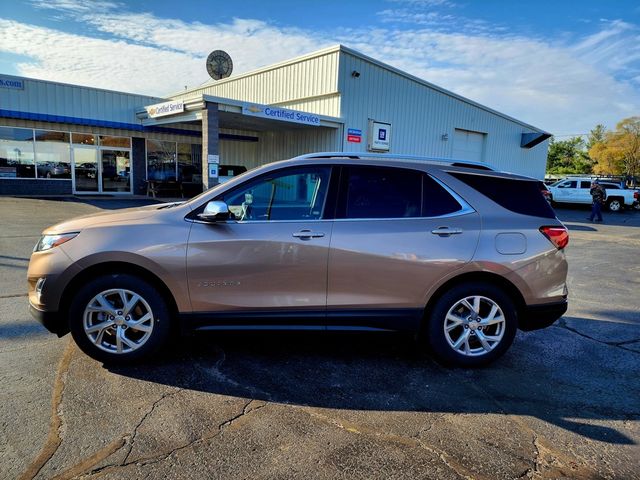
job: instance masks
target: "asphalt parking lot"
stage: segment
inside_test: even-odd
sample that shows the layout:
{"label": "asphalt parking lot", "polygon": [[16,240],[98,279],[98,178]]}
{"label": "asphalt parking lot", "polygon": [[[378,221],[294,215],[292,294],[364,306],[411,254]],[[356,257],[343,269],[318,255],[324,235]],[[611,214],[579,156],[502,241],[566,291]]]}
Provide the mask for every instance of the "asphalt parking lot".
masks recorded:
{"label": "asphalt parking lot", "polygon": [[413,478],[453,479],[562,478],[640,478],[640,211],[605,215],[604,225],[587,222],[588,210],[561,209],[557,214],[570,228],[569,263],[570,309],[552,328],[518,335],[509,353],[489,368],[469,371],[443,368],[421,353],[409,339],[386,335],[233,334],[177,339],[162,361],[133,368],[108,369],[80,353],[68,336],[59,340],[30,318],[27,311],[26,272],[30,252],[43,228],[64,218],[127,205],[128,201],[105,200],[88,202],[0,198],[0,417],[0,479],[8,478]]}

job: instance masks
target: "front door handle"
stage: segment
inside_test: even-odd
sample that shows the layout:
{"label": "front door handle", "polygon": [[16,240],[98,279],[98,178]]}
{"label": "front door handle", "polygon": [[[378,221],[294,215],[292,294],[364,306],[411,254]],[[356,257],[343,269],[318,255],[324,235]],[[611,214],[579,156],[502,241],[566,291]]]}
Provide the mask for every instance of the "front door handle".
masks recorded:
{"label": "front door handle", "polygon": [[462,234],[463,230],[459,228],[453,228],[442,226],[444,227],[438,227],[438,228],[431,231],[432,234],[437,235],[442,237],[446,237],[457,234]]}
{"label": "front door handle", "polygon": [[320,238],[325,236],[325,234],[321,232],[314,232],[310,230],[306,229],[305,229],[298,232],[293,233],[292,236],[298,238],[303,239],[316,238]]}

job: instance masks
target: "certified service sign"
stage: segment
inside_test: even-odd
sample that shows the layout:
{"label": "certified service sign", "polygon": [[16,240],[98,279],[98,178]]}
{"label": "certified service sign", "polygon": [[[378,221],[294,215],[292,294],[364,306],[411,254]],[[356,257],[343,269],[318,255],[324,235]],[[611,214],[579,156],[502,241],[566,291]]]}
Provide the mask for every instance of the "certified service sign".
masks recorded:
{"label": "certified service sign", "polygon": [[155,118],[184,112],[184,104],[182,100],[178,101],[171,101],[153,105],[147,106],[145,108],[149,117],[151,118]]}
{"label": "certified service sign", "polygon": [[314,114],[277,107],[253,104],[243,105],[242,112],[245,115],[254,116],[282,121],[297,123],[314,126],[320,126],[320,117]]}

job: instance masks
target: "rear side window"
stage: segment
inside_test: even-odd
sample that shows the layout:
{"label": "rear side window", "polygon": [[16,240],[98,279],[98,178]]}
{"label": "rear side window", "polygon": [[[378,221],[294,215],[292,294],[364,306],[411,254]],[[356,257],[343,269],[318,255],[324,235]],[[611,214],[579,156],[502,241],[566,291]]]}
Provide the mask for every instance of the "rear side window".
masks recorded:
{"label": "rear side window", "polygon": [[449,172],[452,176],[465,183],[501,206],[516,213],[532,216],[550,218],[556,218],[555,213],[547,201],[542,194],[537,181],[531,180],[519,180],[481,175],[477,175],[455,172]]}
{"label": "rear side window", "polygon": [[348,166],[343,169],[341,184],[340,198],[337,210],[337,218],[350,218],[354,219],[371,218],[405,218],[438,216],[459,211],[462,207],[440,184],[421,172],[402,168],[384,167]]}

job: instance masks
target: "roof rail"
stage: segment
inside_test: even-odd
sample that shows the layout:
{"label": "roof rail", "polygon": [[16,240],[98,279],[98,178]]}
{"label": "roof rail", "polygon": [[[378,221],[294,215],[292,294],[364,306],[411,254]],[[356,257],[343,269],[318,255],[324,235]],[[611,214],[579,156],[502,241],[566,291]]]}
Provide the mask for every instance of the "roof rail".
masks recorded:
{"label": "roof rail", "polygon": [[495,168],[485,163],[474,161],[437,157],[381,153],[363,152],[317,152],[296,156],[295,159],[327,159],[338,158],[361,159],[392,159],[417,162],[427,162],[443,164],[453,166],[457,166],[482,169],[487,170],[495,170]]}

